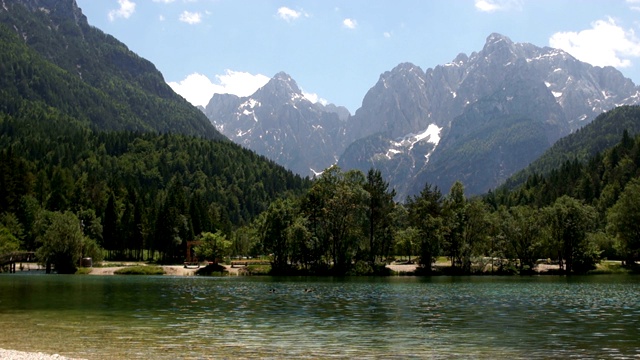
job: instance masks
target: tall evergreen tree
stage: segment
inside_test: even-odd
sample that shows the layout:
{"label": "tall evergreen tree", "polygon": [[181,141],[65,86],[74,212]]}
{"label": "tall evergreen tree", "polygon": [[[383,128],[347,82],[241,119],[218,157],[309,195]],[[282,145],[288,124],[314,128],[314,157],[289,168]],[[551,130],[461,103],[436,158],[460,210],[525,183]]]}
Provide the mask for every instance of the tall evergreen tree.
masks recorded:
{"label": "tall evergreen tree", "polygon": [[109,252],[109,257],[112,257],[113,253],[117,248],[116,247],[118,233],[119,217],[117,208],[115,195],[112,190],[109,195],[109,197],[105,211],[103,228],[102,241],[103,239],[102,247]]}
{"label": "tall evergreen tree", "polygon": [[467,265],[465,257],[466,245],[464,241],[464,233],[467,220],[467,210],[468,204],[464,194],[464,187],[461,182],[455,182],[452,186],[444,204],[445,219],[447,230],[445,234],[445,247],[447,252],[451,259],[451,263],[452,267],[461,269],[464,271]]}
{"label": "tall evergreen tree", "polygon": [[439,189],[427,183],[419,195],[408,199],[407,204],[409,215],[409,224],[417,229],[419,233],[419,241],[417,245],[419,253],[421,267],[429,274],[432,270],[432,264],[439,255],[443,245],[444,236],[446,232],[443,220],[443,196]]}
{"label": "tall evergreen tree", "polygon": [[395,190],[388,191],[389,184],[383,180],[380,170],[369,169],[367,176],[366,182],[363,187],[368,194],[367,213],[367,227],[366,231],[369,240],[368,247],[370,266],[374,266],[377,258],[383,259],[388,256],[393,247],[393,241],[391,217],[394,207]]}

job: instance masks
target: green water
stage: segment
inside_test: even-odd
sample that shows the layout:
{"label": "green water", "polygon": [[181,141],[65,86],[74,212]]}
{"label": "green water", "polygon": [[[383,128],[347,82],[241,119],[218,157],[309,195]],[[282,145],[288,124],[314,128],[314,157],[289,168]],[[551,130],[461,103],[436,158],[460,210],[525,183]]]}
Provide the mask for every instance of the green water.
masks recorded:
{"label": "green water", "polygon": [[227,277],[223,278],[23,275],[19,274],[0,274],[0,347],[30,351],[39,351],[93,359],[121,359],[318,358],[489,358],[493,359],[570,358],[640,358],[640,276],[543,277],[450,277],[420,278],[408,277],[336,279],[322,278]]}

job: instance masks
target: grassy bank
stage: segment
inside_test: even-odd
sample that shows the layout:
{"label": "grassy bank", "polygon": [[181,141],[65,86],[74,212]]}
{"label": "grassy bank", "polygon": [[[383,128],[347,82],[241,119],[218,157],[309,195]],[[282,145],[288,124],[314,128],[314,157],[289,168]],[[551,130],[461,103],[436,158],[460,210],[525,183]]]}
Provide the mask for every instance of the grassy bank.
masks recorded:
{"label": "grassy bank", "polygon": [[156,266],[129,266],[115,271],[114,274],[121,275],[162,275],[165,273],[162,267]]}

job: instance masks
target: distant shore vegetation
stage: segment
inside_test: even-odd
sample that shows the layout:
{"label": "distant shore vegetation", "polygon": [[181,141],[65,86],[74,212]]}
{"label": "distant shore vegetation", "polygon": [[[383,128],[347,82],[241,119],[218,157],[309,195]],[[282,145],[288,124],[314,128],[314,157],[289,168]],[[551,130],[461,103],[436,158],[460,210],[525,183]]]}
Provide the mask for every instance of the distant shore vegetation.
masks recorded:
{"label": "distant shore vegetation", "polygon": [[[0,249],[5,253],[17,250],[35,251],[40,262],[50,264],[59,273],[74,273],[82,258],[91,257],[97,263],[103,258],[114,261],[145,261],[160,264],[181,264],[188,260],[213,262],[262,256],[270,264],[247,266],[250,273],[330,275],[388,275],[385,265],[400,257],[418,263],[417,275],[486,273],[519,274],[534,273],[540,264],[547,261],[556,265],[560,274],[595,272],[603,259],[620,260],[626,270],[634,268],[640,252],[640,139],[623,134],[620,143],[585,162],[571,160],[545,175],[531,174],[522,186],[513,189],[501,188],[480,197],[466,198],[463,184],[457,181],[446,193],[427,183],[421,193],[400,202],[394,201],[395,194],[377,169],[364,172],[330,167],[314,180],[302,179],[245,150],[242,157],[231,157],[235,145],[177,135],[121,133],[95,133],[87,129],[51,123],[25,132],[26,125],[0,115]],[[437,266],[436,259],[446,257],[449,267]]]}

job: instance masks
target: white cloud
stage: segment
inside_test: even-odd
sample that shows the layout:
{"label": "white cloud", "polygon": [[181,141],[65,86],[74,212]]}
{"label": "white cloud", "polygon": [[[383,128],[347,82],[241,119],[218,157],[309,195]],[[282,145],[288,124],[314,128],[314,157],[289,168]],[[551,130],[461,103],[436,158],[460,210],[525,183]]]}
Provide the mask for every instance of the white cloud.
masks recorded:
{"label": "white cloud", "polygon": [[282,19],[288,22],[290,22],[297,19],[304,14],[303,12],[294,10],[290,8],[286,7],[280,7],[277,12],[277,16]]}
{"label": "white cloud", "polygon": [[183,80],[179,82],[170,82],[168,83],[174,91],[182,96],[195,106],[199,105],[206,106],[214,93],[227,93],[239,96],[248,96],[254,93],[258,89],[266,84],[271,78],[261,74],[254,75],[247,72],[242,72],[230,70],[226,70],[224,75],[216,75],[217,83],[212,82],[208,77],[202,74],[196,73],[189,75]]}
{"label": "white cloud", "polygon": [[475,0],[475,6],[478,11],[491,13],[494,12],[499,11],[518,10],[522,8],[522,0]]}
{"label": "white cloud", "polygon": [[552,35],[549,40],[549,46],[562,49],[578,59],[596,66],[603,66],[626,67],[631,66],[631,62],[630,58],[640,57],[640,41],[636,36],[632,29],[626,30],[620,26],[619,27],[611,17],[605,20],[598,20],[591,24],[593,28],[575,32],[559,32]]}
{"label": "white cloud", "polygon": [[355,29],[357,26],[357,21],[353,19],[347,18],[343,20],[343,26],[349,29]]}
{"label": "white cloud", "polygon": [[109,11],[108,15],[109,21],[113,21],[117,18],[121,18],[128,19],[135,11],[136,4],[129,0],[117,0],[121,8]]}
{"label": "white cloud", "polygon": [[302,93],[304,97],[308,100],[313,103],[319,103],[326,106],[329,102],[325,99],[324,98],[320,98],[316,93],[308,93],[303,90],[302,89]]}
{"label": "white cloud", "polygon": [[202,17],[200,13],[196,12],[183,11],[179,18],[180,21],[183,22],[187,23],[191,25],[200,23],[202,21]]}
{"label": "white cloud", "polygon": [[640,11],[640,0],[626,0],[626,3],[630,5],[630,9],[636,11]]}
{"label": "white cloud", "polygon": [[388,38],[387,39],[392,37],[392,33],[390,32],[384,32],[383,35],[384,38]]}
{"label": "white cloud", "polygon": [[176,0],[153,0],[153,2],[164,3],[166,4],[174,2]]}
{"label": "white cloud", "polygon": [[159,15],[159,21],[165,21],[165,17],[163,15]]}
{"label": "white cloud", "polygon": [[290,8],[286,7],[281,7],[278,9],[277,16],[280,18],[288,22],[290,22],[298,19],[301,17],[309,18],[311,14],[309,14],[302,9],[298,10],[294,10]]}

